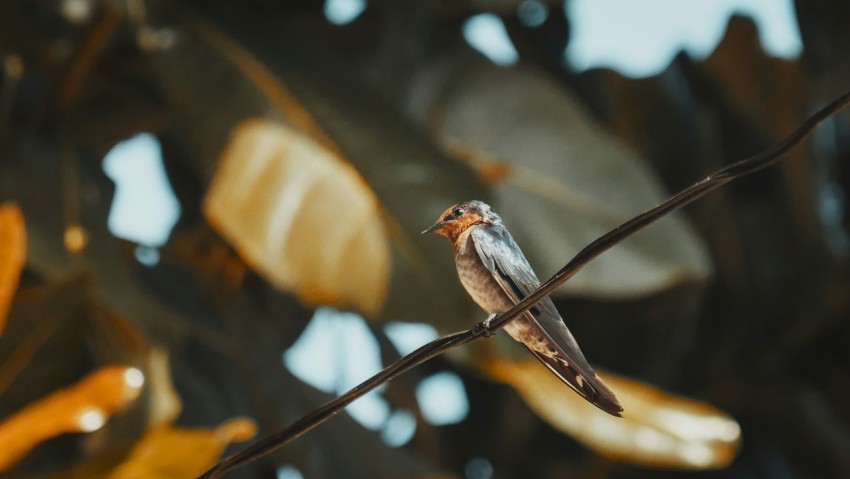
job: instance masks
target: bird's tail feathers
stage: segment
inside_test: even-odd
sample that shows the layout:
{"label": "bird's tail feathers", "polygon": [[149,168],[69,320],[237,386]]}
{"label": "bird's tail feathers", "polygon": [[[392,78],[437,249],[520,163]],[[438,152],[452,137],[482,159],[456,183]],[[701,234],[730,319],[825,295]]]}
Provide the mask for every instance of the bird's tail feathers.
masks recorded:
{"label": "bird's tail feathers", "polygon": [[589,374],[584,374],[563,359],[547,356],[536,351],[530,350],[544,365],[572,389],[589,402],[600,409],[614,416],[621,417],[623,409],[612,390],[591,370]]}

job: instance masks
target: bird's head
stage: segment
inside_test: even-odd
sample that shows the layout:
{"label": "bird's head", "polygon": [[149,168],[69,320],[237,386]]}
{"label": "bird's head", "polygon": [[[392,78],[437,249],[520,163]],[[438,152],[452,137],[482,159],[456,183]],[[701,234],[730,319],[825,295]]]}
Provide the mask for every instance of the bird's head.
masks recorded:
{"label": "bird's head", "polygon": [[477,200],[473,200],[457,204],[449,208],[443,212],[439,219],[434,225],[422,232],[422,234],[429,233],[435,233],[445,237],[454,243],[463,232],[468,228],[474,225],[481,224],[501,224],[502,220],[486,203]]}

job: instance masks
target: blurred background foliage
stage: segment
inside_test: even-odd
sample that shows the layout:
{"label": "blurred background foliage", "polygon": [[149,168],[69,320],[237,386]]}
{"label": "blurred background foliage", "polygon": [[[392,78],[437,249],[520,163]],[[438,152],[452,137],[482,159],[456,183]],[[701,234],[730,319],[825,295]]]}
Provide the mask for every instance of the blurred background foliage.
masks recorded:
{"label": "blurred background foliage", "polygon": [[[453,203],[472,198],[489,201],[502,215],[541,277],[547,277],[594,238],[710,172],[766,148],[850,84],[847,2],[822,0],[743,2],[741,15],[709,14],[704,2],[622,2],[577,0],[246,0],[4,0],[0,9],[0,470],[9,478],[191,478],[209,468],[231,444],[276,431],[438,334],[466,328],[484,317],[458,285],[449,244],[417,234]],[[352,405],[347,413],[230,477],[259,478],[659,478],[686,475],[731,478],[850,477],[850,355],[847,198],[850,125],[841,113],[775,167],[709,196],[605,254],[558,291],[554,299],[592,364],[599,367],[626,407],[625,419],[614,419],[584,403],[511,341],[498,337],[436,359]],[[798,45],[778,52],[766,20],[783,14]],[[657,37],[672,55],[651,65],[631,48]],[[609,41],[607,53],[595,59],[580,48]],[[669,26],[685,41],[663,38]],[[702,26],[719,32],[706,44]]]}

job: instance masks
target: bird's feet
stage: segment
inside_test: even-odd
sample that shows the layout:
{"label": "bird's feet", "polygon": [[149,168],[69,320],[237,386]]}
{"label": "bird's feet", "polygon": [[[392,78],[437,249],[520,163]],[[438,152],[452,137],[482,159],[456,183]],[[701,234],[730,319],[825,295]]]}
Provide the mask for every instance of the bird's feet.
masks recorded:
{"label": "bird's feet", "polygon": [[487,319],[475,325],[473,332],[475,336],[479,336],[490,337],[494,334],[491,328],[491,322],[498,314],[494,313],[489,315]]}

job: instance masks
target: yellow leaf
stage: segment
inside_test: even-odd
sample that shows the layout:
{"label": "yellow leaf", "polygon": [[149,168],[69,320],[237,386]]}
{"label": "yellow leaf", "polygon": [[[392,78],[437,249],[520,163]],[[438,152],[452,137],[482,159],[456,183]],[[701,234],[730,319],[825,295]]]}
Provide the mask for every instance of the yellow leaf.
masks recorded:
{"label": "yellow leaf", "polygon": [[624,408],[623,418],[617,418],[602,412],[571,391],[557,378],[535,361],[513,361],[494,358],[485,365],[486,371],[492,376],[513,386],[533,410],[553,426],[575,438],[600,454],[609,458],[638,465],[679,469],[713,469],[725,467],[734,457],[741,443],[740,428],[736,421],[717,409],[697,401],[670,395],[642,383],[610,375],[599,374],[616,394]]}
{"label": "yellow leaf", "polygon": [[0,332],[3,331],[11,302],[18,285],[20,273],[25,263],[26,251],[26,236],[23,216],[20,210],[16,205],[3,203],[0,207]]}
{"label": "yellow leaf", "polygon": [[0,471],[4,470],[21,458],[39,443],[63,433],[76,432],[89,432],[99,429],[113,413],[137,397],[144,382],[144,376],[138,369],[119,366],[107,366],[96,371],[72,386],[59,390],[31,404],[0,423]]}
{"label": "yellow leaf", "polygon": [[227,445],[232,442],[247,440],[256,433],[256,425],[252,420],[245,418],[234,418],[213,430],[198,430],[179,428],[165,425],[151,429],[132,447],[127,459],[106,476],[109,479],[188,479],[198,477],[215,463]]}
{"label": "yellow leaf", "polygon": [[286,126],[268,121],[256,119],[246,121],[236,128],[220,160],[218,168],[204,201],[204,213],[212,225],[229,241],[252,267],[280,289],[292,292],[311,305],[326,304],[354,307],[368,315],[377,315],[382,308],[387,291],[391,260],[388,237],[380,217],[379,203],[373,192],[354,168],[334,153],[308,137]]}

